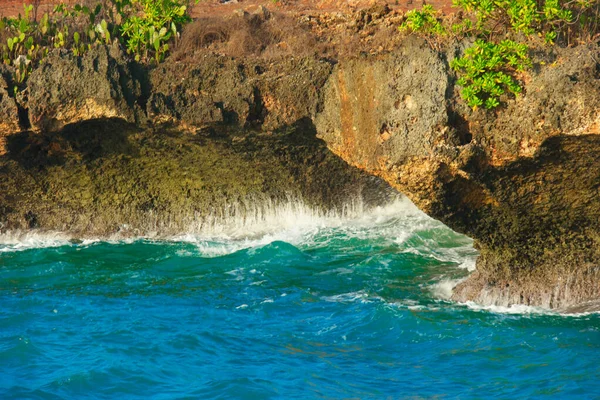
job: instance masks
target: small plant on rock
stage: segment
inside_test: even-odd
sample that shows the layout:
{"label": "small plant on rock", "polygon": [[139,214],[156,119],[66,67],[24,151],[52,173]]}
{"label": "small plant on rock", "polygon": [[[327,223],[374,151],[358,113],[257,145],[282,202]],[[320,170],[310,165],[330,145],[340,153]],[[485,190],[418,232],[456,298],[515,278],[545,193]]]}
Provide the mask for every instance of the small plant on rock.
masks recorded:
{"label": "small plant on rock", "polygon": [[112,45],[117,39],[135,59],[141,62],[153,61],[157,63],[162,62],[168,53],[171,41],[178,38],[183,25],[192,20],[187,13],[187,0],[102,0],[92,7],[80,4],[70,5],[62,3],[56,6],[52,13],[46,13],[38,20],[31,15],[35,8],[31,5],[25,5],[23,14],[15,18],[1,18],[0,23],[0,32],[5,39],[0,44],[0,61],[14,68],[14,80],[22,90],[29,74],[51,50],[70,51],[77,57],[82,55],[96,45]]}
{"label": "small plant on rock", "polygon": [[127,4],[121,4],[120,10],[123,21],[120,32],[128,52],[134,55],[137,61],[146,60],[153,56],[157,63],[162,61],[169,49],[169,42],[171,38],[178,37],[181,27],[191,20],[187,12],[187,7],[179,0],[132,0]]}
{"label": "small plant on rock", "polygon": [[405,22],[400,26],[400,30],[405,31],[409,31],[431,35],[442,35],[446,33],[445,29],[438,18],[439,14],[431,5],[424,5],[420,10],[412,10],[407,13]]}
{"label": "small plant on rock", "polygon": [[517,75],[532,65],[528,56],[529,48],[526,43],[518,43],[512,39],[517,39],[525,42],[533,36],[542,38],[546,44],[552,45],[558,40],[567,44],[575,40],[589,39],[600,36],[600,2],[596,0],[453,0],[453,5],[467,12],[463,19],[446,30],[437,17],[437,13],[430,5],[407,13],[406,20],[399,28],[429,35],[442,36],[450,32],[459,37],[472,36],[477,38],[473,46],[465,51],[465,55],[453,61],[450,66],[459,74],[458,84],[463,87],[461,94],[470,107],[475,109],[481,107],[492,109],[500,105],[501,96],[508,92],[517,95],[522,91]]}
{"label": "small plant on rock", "polygon": [[516,96],[523,91],[515,76],[516,73],[521,72],[532,64],[528,56],[528,46],[509,40],[505,40],[497,44],[481,40],[477,40],[471,48],[467,49],[464,56],[451,62],[451,66],[460,76],[457,83],[463,87],[461,94],[470,107],[475,109],[482,106],[488,109],[496,108],[500,103],[500,97],[508,91]]}

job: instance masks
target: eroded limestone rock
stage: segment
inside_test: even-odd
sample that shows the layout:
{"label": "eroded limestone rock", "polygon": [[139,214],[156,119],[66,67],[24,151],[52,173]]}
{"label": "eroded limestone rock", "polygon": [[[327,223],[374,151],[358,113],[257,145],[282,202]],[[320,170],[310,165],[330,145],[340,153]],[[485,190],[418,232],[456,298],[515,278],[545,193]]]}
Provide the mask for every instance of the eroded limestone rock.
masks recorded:
{"label": "eroded limestone rock", "polygon": [[3,68],[5,67],[0,67],[0,156],[6,153],[7,137],[10,135],[20,131],[21,129],[19,122],[19,114],[17,105],[15,99],[9,95],[9,85],[3,75],[11,73]]}
{"label": "eroded limestone rock", "polygon": [[156,123],[171,122],[191,130],[216,124],[251,128],[271,131],[283,128],[304,118],[312,118],[316,114],[321,94],[320,90],[329,76],[332,67],[328,62],[307,58],[291,58],[272,63],[255,60],[236,60],[228,57],[210,55],[202,58],[201,62],[191,64],[181,63],[165,64],[151,71],[150,78],[152,93],[147,104],[147,112],[150,120]]}
{"label": "eroded limestone rock", "polygon": [[319,134],[336,153],[352,164],[371,171],[385,171],[409,158],[429,155],[435,145],[436,135],[442,135],[448,124],[448,115],[446,111],[446,92],[448,88],[449,75],[446,67],[439,54],[433,51],[424,41],[413,38],[398,52],[379,58],[359,58],[338,64],[324,89],[323,111],[316,118],[316,124]]}
{"label": "eroded limestone rock", "polygon": [[60,130],[66,125],[83,121],[102,118],[119,118],[129,122],[135,122],[142,114],[137,102],[141,92],[140,84],[133,78],[128,64],[125,60],[121,51],[117,46],[109,47],[97,46],[80,58],[56,52],[43,61],[42,65],[33,72],[28,81],[29,99],[28,103],[30,124],[33,130],[48,132]]}
{"label": "eroded limestone rock", "polygon": [[359,59],[338,65],[325,87],[324,110],[315,118],[319,134],[333,151],[352,164],[380,176],[409,197],[426,213],[474,239],[481,252],[475,274],[456,288],[454,299],[504,305],[518,303],[565,309],[600,299],[600,137],[597,132],[600,110],[600,51],[592,46],[558,50],[556,54],[542,56],[548,63],[526,77],[525,94],[516,99],[506,99],[506,107],[493,111],[470,111],[457,97],[455,79],[446,62],[460,51],[461,45],[441,54],[411,38],[399,53],[378,58]]}

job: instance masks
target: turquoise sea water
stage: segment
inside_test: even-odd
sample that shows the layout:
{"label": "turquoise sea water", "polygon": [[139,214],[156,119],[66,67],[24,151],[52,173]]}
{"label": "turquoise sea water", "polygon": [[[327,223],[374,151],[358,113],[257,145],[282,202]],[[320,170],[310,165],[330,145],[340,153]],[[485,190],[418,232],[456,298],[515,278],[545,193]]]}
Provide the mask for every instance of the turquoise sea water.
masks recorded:
{"label": "turquoise sea water", "polygon": [[451,231],[401,201],[384,208],[344,218],[288,210],[262,222],[221,227],[219,234],[182,236],[165,240],[89,241],[73,245],[62,235],[32,235],[4,238],[0,250],[0,399],[108,398],[286,399],[506,398],[600,398],[600,315],[563,316],[530,308],[490,309],[445,301],[453,281],[467,276],[476,256],[470,240]]}

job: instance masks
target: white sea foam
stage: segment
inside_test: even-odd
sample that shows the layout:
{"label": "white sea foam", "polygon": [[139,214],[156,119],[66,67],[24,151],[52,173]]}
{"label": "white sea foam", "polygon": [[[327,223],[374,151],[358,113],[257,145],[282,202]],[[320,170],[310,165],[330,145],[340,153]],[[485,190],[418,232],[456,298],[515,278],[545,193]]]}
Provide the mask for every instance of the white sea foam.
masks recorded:
{"label": "white sea foam", "polygon": [[491,312],[499,314],[527,314],[550,315],[560,315],[560,313],[558,312],[540,307],[528,306],[526,305],[516,304],[508,306],[488,305],[481,305],[474,302],[469,301],[464,303],[457,303],[467,307],[472,310],[477,311],[484,311]]}
{"label": "white sea foam", "polygon": [[[192,254],[206,257],[216,257],[231,254],[244,249],[260,248],[278,241],[285,242],[297,247],[328,246],[330,241],[340,237],[362,240],[376,239],[383,245],[397,246],[399,252],[410,252],[471,269],[476,252],[472,248],[470,239],[465,238],[463,246],[456,247],[457,242],[461,244],[461,237],[452,233],[439,222],[428,217],[414,206],[407,198],[399,196],[385,206],[368,208],[359,200],[352,201],[337,211],[324,212],[297,199],[277,202],[267,199],[254,202],[236,203],[212,216],[191,223],[186,233],[169,237],[152,236],[130,237],[118,233],[108,238],[86,238],[82,241],[77,242],[76,246],[88,246],[101,241],[112,243],[130,243],[139,239],[166,240],[193,244],[198,250]],[[70,235],[56,232],[30,232],[0,235],[0,252],[8,252],[34,248],[54,247],[72,244]],[[421,237],[421,232],[439,229],[440,235],[451,235],[448,240],[453,244],[439,247],[435,237]]]}
{"label": "white sea foam", "polygon": [[347,303],[351,303],[355,301],[366,302],[371,301],[369,294],[362,290],[361,291],[346,293],[330,296],[325,296],[321,298],[326,302]]}
{"label": "white sea foam", "polygon": [[580,318],[595,315],[599,315],[600,311],[582,312],[570,312],[567,310],[555,310],[539,307],[518,304],[514,304],[509,306],[489,305],[485,306],[469,301],[464,303],[458,303],[459,305],[468,307],[470,309],[476,311],[484,311],[499,314],[534,315],[543,315]]}
{"label": "white sea foam", "polygon": [[465,280],[464,279],[445,279],[431,286],[431,291],[435,298],[438,298],[444,300],[450,300],[452,295],[452,291],[455,286]]}
{"label": "white sea foam", "polygon": [[475,271],[476,267],[476,257],[470,257],[460,264],[457,266],[460,268],[466,269],[470,272],[471,272]]}
{"label": "white sea foam", "polygon": [[282,203],[275,203],[268,201],[252,206],[247,206],[241,211],[234,211],[229,215],[221,216],[217,218],[210,218],[208,222],[204,222],[196,235],[200,237],[232,239],[260,239],[264,237],[277,239],[281,238],[281,232],[288,236],[303,235],[319,229],[339,227],[348,224],[363,227],[379,225],[393,218],[404,216],[418,216],[422,219],[430,219],[421,212],[406,198],[399,198],[385,206],[367,209],[361,201],[357,200],[349,203],[339,211],[324,212],[308,205],[300,200],[292,200]]}
{"label": "white sea foam", "polygon": [[[281,241],[297,246],[312,246],[316,237],[328,231],[354,238],[368,239],[375,235],[379,237],[388,237],[391,241],[397,235],[410,230],[416,224],[442,225],[420,212],[407,198],[399,198],[385,206],[366,210],[361,202],[350,203],[340,212],[323,212],[307,205],[300,201],[293,201],[283,204],[266,203],[250,212],[235,212],[227,218],[218,218],[204,224],[199,233],[188,234],[171,237],[171,241],[192,243],[196,245],[201,255],[207,257],[215,257],[229,254],[245,249],[262,247],[274,242]],[[376,230],[368,229],[377,226]],[[391,221],[396,222],[386,226]]]}
{"label": "white sea foam", "polygon": [[7,252],[21,251],[36,248],[48,248],[65,246],[71,244],[71,237],[67,234],[55,232],[47,232],[43,233],[33,232],[12,232],[10,233],[0,234],[0,253]]}

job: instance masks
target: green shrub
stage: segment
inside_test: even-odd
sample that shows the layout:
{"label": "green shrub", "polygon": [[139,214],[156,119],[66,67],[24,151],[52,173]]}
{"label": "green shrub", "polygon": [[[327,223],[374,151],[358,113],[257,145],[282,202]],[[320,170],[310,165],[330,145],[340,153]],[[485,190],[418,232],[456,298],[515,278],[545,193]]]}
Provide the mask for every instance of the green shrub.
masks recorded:
{"label": "green shrub", "polygon": [[23,14],[15,18],[1,18],[0,23],[0,37],[4,38],[0,44],[0,58],[3,63],[14,67],[14,80],[17,86],[22,86],[33,68],[53,49],[63,49],[71,52],[76,56],[80,56],[97,44],[110,45],[117,39],[135,59],[142,62],[154,61],[158,63],[163,61],[169,50],[169,42],[178,37],[183,25],[191,20],[187,12],[185,0],[105,0],[91,8],[80,4],[70,6],[62,3],[55,7],[52,13],[46,13],[36,22],[32,17],[33,5],[25,5]]}
{"label": "green shrub", "polygon": [[524,70],[532,64],[527,54],[528,46],[509,40],[505,40],[497,44],[492,43],[481,40],[477,40],[474,45],[465,51],[465,55],[461,58],[456,59],[451,62],[451,67],[459,73],[460,77],[457,83],[463,87],[461,94],[470,107],[475,109],[482,106],[491,109],[497,107],[500,103],[500,97],[508,92],[518,95],[522,90],[514,74]]}
{"label": "green shrub", "polygon": [[483,106],[489,109],[499,106],[501,97],[508,92],[517,95],[523,90],[516,75],[532,65],[528,56],[529,46],[507,39],[512,38],[526,39],[534,35],[542,38],[547,44],[552,45],[557,39],[567,44],[577,40],[581,41],[590,40],[599,35],[600,27],[600,1],[596,0],[453,0],[453,5],[466,11],[462,21],[454,24],[448,29],[440,22],[437,11],[427,4],[420,9],[407,12],[405,21],[399,29],[443,37],[449,32],[458,37],[475,36],[477,39],[472,47],[466,50],[464,56],[453,61],[450,66],[458,73],[458,85],[462,86],[461,95],[471,108],[475,109]]}
{"label": "green shrub", "polygon": [[[33,20],[31,13],[33,9],[33,5],[25,5],[23,14],[15,18],[3,18],[0,22],[0,37],[5,37],[5,43],[0,43],[0,55],[3,63],[15,67],[14,80],[16,84],[15,89],[23,84],[31,71],[52,49],[62,49],[71,50],[77,56],[81,55],[92,46],[93,41],[86,41],[78,30],[84,32],[93,28],[96,18],[100,12],[102,6],[98,5],[93,11],[81,5],[70,7],[60,3],[51,14],[46,13],[37,21]],[[70,30],[75,30],[71,35]]]}
{"label": "green shrub", "polygon": [[445,29],[438,18],[439,12],[434,9],[431,5],[423,5],[421,10],[412,10],[407,13],[405,22],[400,26],[400,30],[406,31],[409,30],[413,32],[423,33],[433,35],[442,35],[446,33]]}
{"label": "green shrub", "polygon": [[569,41],[569,35],[584,35],[598,29],[598,12],[600,8],[598,0],[453,0],[453,5],[466,11],[474,17],[478,33],[488,36],[501,36],[510,31],[527,35],[539,34],[546,36],[546,39],[562,36]]}
{"label": "green shrub", "polygon": [[170,38],[177,37],[182,26],[192,20],[186,12],[187,6],[180,0],[131,0],[127,2],[122,1],[120,13],[123,20],[120,30],[122,40],[129,53],[135,55],[136,60],[148,60],[151,55],[158,62],[162,61],[169,49]]}

